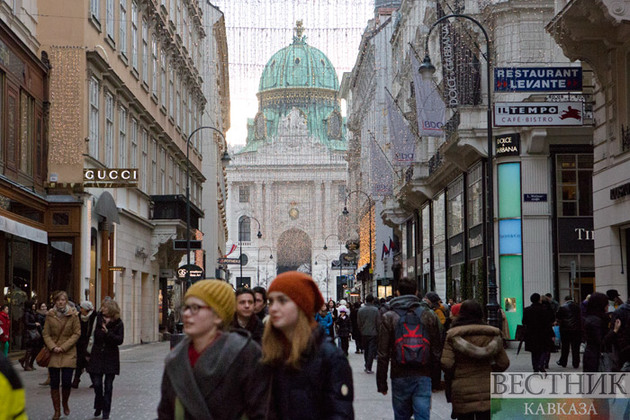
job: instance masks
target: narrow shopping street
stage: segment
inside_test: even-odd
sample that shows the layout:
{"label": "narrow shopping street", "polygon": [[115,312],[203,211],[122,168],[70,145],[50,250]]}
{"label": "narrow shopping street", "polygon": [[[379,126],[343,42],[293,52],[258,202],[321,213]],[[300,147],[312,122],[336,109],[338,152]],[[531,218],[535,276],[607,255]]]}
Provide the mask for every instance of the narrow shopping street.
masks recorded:
{"label": "narrow shopping street", "polygon": [[[153,419],[157,417],[156,409],[159,399],[163,360],[169,350],[169,344],[165,342],[133,346],[121,349],[121,375],[114,381],[114,395],[111,419]],[[354,407],[356,420],[371,420],[392,419],[391,394],[384,396],[376,392],[375,374],[367,374],[363,372],[363,354],[354,354],[354,342],[350,346],[351,351],[349,358],[353,373],[355,392]],[[26,388],[28,419],[40,420],[49,419],[52,414],[52,406],[48,387],[39,386],[46,378],[46,369],[40,368],[32,372],[23,372],[16,361],[15,366],[19,372]],[[88,388],[89,378],[85,373],[78,390],[73,390],[70,401],[71,413],[66,419],[92,419],[93,391]],[[447,402],[443,391],[433,393],[431,419],[446,420],[450,419],[451,407]],[[530,354],[522,351],[517,357],[515,346],[507,351],[511,361],[510,371],[530,371]],[[553,353],[551,360],[549,372],[557,372],[562,371],[555,363],[560,353]],[[568,372],[574,369],[561,369]]]}

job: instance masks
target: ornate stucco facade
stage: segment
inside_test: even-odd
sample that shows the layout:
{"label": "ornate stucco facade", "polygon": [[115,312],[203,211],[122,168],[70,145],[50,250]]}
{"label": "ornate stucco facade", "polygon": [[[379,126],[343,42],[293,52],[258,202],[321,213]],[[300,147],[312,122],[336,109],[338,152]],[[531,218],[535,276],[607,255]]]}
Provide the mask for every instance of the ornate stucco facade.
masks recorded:
{"label": "ornate stucco facade", "polygon": [[267,286],[277,273],[292,269],[298,269],[312,273],[324,296],[333,299],[337,297],[336,272],[331,267],[332,261],[339,258],[340,239],[344,239],[340,228],[344,223],[342,212],[345,197],[346,163],[344,159],[346,147],[345,124],[341,116],[337,92],[339,85],[335,70],[324,53],[307,44],[299,23],[293,43],[270,58],[262,74],[259,87],[259,111],[248,127],[247,145],[234,155],[228,170],[228,247],[232,244],[240,246],[231,257],[246,256],[247,263],[242,265],[230,265],[230,282],[235,285]]}

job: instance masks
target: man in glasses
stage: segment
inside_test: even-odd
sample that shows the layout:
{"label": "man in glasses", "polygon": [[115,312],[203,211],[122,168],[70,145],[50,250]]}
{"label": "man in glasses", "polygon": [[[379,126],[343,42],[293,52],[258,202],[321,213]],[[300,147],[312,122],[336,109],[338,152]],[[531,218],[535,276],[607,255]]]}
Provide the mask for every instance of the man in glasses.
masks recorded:
{"label": "man in glasses", "polygon": [[261,354],[260,348],[247,333],[228,332],[227,327],[234,317],[236,303],[235,294],[228,282],[217,280],[203,280],[197,282],[188,289],[182,309],[182,316],[186,338],[173,349],[166,359],[161,389],[161,400],[158,407],[158,419],[174,419],[177,413],[182,418],[207,419],[228,419],[246,416],[250,419],[264,419],[267,409],[267,382],[259,380],[259,361]]}

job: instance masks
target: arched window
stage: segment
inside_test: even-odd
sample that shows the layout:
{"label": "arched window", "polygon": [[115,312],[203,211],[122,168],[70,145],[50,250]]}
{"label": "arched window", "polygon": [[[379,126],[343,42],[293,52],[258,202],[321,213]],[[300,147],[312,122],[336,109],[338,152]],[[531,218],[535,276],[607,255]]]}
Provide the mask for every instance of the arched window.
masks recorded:
{"label": "arched window", "polygon": [[238,236],[239,242],[251,242],[251,219],[247,216],[241,216],[239,219],[238,232],[239,232]]}

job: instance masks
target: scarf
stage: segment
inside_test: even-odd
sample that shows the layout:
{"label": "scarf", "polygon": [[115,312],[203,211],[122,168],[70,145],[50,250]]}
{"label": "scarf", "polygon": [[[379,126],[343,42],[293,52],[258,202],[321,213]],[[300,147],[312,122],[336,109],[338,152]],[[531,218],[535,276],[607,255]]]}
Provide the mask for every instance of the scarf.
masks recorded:
{"label": "scarf", "polygon": [[63,316],[67,313],[68,309],[68,305],[66,304],[67,305],[62,308],[63,309],[59,309],[55,304],[55,310],[56,310],[58,315]]}
{"label": "scarf", "polygon": [[91,311],[86,315],[81,314],[80,316],[82,321],[84,322],[88,322],[90,318],[91,314],[92,316],[93,311]]}

